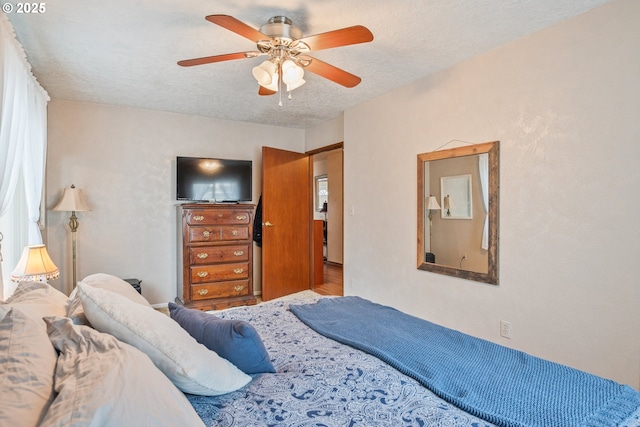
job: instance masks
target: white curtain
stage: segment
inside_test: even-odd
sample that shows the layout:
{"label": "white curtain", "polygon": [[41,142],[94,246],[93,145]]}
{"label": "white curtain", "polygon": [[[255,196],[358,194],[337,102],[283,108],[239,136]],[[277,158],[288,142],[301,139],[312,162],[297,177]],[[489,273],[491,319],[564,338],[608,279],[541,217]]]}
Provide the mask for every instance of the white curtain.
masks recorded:
{"label": "white curtain", "polygon": [[43,190],[46,155],[46,135],[47,121],[46,110],[47,100],[39,96],[32,96],[29,110],[30,122],[34,125],[27,127],[25,134],[25,141],[29,141],[25,146],[25,152],[23,164],[23,169],[29,225],[29,244],[43,244],[40,229],[40,218]]}
{"label": "white curtain", "polygon": [[[29,244],[39,244],[43,242],[39,227],[41,198],[42,199],[46,153],[46,107],[50,97],[36,80],[21,45],[17,40],[11,24],[6,14],[2,12],[0,16],[0,90],[1,94],[0,113],[0,217],[4,214],[11,204],[20,173],[24,173],[24,178],[29,220]],[[4,230],[5,237],[10,230]]]}
{"label": "white curtain", "polygon": [[479,172],[482,196],[483,204],[485,212],[485,220],[483,230],[481,246],[482,249],[488,250],[488,230],[489,218],[488,214],[489,200],[489,179],[488,154],[484,153],[479,155]]}

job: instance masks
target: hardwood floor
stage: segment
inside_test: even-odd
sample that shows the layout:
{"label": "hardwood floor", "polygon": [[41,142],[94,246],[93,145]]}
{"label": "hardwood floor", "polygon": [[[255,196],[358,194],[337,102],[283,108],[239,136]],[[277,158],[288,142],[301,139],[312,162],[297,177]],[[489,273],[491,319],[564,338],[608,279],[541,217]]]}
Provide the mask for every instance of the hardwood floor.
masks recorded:
{"label": "hardwood floor", "polygon": [[324,262],[324,283],[314,287],[313,291],[323,295],[339,296],[343,296],[343,270],[342,265],[338,264]]}

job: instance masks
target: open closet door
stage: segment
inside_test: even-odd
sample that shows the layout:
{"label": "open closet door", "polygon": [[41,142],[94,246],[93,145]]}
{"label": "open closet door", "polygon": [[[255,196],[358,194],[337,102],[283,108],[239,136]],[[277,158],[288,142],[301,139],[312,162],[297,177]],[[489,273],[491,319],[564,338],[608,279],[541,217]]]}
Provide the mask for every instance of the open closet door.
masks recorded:
{"label": "open closet door", "polygon": [[305,290],[310,289],[310,235],[311,211],[310,159],[308,155],[263,146],[262,156],[262,299],[266,301],[282,296]]}

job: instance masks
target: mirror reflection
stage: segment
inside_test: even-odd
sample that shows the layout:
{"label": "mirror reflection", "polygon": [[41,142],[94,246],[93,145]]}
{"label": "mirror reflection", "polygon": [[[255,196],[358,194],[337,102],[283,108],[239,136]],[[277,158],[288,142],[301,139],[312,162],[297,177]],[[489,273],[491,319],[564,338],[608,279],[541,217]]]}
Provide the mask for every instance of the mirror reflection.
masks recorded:
{"label": "mirror reflection", "polygon": [[498,284],[497,268],[498,190],[498,142],[491,142],[418,155],[418,269],[460,277],[487,283]]}

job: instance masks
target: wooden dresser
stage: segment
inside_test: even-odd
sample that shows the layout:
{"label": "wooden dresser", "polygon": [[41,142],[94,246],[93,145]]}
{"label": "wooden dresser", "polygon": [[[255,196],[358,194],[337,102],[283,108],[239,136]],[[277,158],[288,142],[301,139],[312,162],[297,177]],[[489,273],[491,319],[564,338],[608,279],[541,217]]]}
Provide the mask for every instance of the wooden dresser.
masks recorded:
{"label": "wooden dresser", "polygon": [[253,247],[252,242],[254,205],[244,204],[185,204],[178,207],[178,228],[179,232],[178,253],[178,295],[177,302],[183,304],[187,307],[203,310],[216,310],[236,306],[257,304],[253,291]]}

